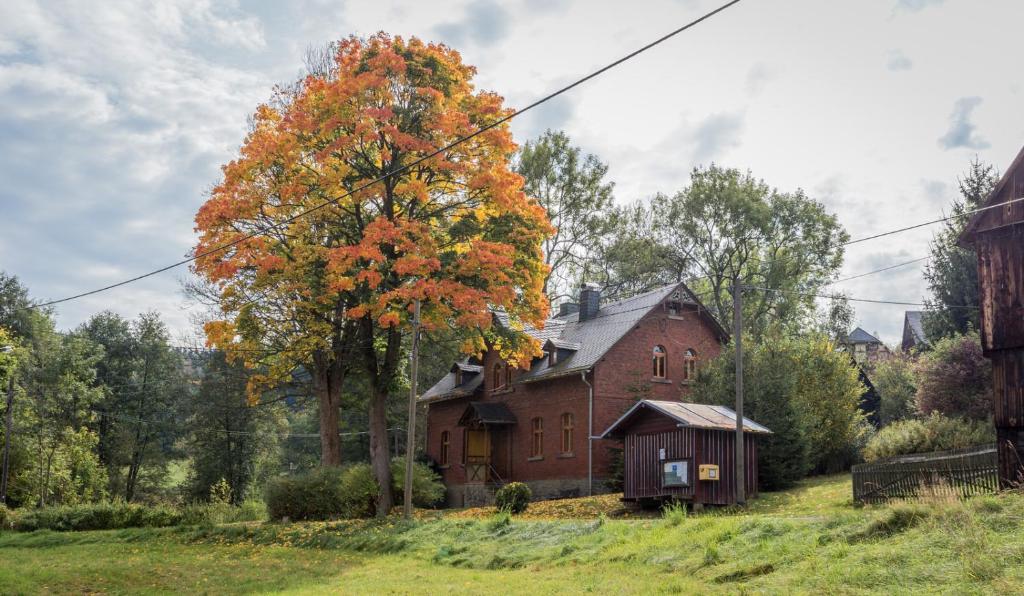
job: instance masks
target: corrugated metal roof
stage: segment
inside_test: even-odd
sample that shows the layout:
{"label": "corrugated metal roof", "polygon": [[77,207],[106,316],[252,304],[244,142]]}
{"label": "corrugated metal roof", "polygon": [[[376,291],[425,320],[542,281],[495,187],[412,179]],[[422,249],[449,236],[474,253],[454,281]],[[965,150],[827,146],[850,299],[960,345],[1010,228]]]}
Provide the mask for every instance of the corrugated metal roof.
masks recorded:
{"label": "corrugated metal roof", "polygon": [[[652,409],[675,420],[680,424],[695,428],[736,431],[736,412],[725,406],[687,403],[655,400],[640,400],[602,434],[602,438],[609,436],[617,431],[620,427],[624,427],[632,416],[643,409]],[[772,431],[744,416],[743,423],[745,432],[770,434]]]}

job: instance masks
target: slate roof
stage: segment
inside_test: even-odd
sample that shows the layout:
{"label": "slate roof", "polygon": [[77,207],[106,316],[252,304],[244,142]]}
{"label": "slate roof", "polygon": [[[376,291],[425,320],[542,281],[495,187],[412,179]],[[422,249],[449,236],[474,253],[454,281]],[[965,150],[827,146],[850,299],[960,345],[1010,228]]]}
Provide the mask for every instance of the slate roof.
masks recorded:
{"label": "slate roof", "polygon": [[912,345],[924,344],[928,343],[924,332],[922,319],[923,311],[905,311],[905,321],[903,343],[905,349]]}
{"label": "slate roof", "polygon": [[[735,431],[737,414],[733,409],[723,406],[652,400],[640,400],[607,429],[602,433],[601,438],[605,438],[619,434],[628,426],[628,422],[631,417],[640,411],[646,409],[652,410],[673,419],[679,424],[687,427],[718,430]],[[769,434],[773,432],[745,417],[743,417],[744,432]]]}
{"label": "slate roof", "polygon": [[858,327],[847,336],[845,343],[881,343],[881,340],[863,330],[862,328]]}
{"label": "slate roof", "polygon": [[483,383],[484,377],[481,366],[472,365],[468,364],[468,358],[452,366],[453,370],[456,366],[464,371],[462,384],[456,385],[456,376],[454,371],[448,373],[432,387],[420,396],[421,401],[430,401],[444,397],[462,397],[472,395]]}
{"label": "slate roof", "polygon": [[[539,358],[534,360],[529,371],[522,372],[513,380],[513,384],[532,382],[575,374],[590,368],[652,309],[668,297],[678,288],[682,294],[680,302],[691,306],[696,305],[706,313],[706,309],[683,283],[673,283],[642,294],[607,304],[603,304],[593,318],[580,322],[578,313],[571,313],[547,320],[543,329],[537,329],[528,325],[522,331],[544,345],[550,340],[559,350],[559,360],[551,367],[547,358]],[[450,373],[421,396],[421,400],[430,401],[464,396],[472,379],[465,379],[462,386],[454,387],[454,373]],[[712,325],[724,340],[729,335],[708,312],[708,317]],[[506,326],[510,325],[508,314],[497,310],[495,317],[497,323]],[[474,375],[475,383],[472,390],[476,390],[482,380],[483,374]]]}

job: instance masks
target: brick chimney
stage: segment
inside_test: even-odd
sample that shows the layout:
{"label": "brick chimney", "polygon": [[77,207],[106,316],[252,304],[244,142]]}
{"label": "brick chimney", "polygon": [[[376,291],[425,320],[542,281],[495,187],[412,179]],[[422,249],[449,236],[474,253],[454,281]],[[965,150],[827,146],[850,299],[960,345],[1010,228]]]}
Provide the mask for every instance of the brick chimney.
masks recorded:
{"label": "brick chimney", "polygon": [[586,283],[581,286],[579,298],[579,320],[580,322],[592,319],[597,315],[600,307],[601,289],[596,284]]}

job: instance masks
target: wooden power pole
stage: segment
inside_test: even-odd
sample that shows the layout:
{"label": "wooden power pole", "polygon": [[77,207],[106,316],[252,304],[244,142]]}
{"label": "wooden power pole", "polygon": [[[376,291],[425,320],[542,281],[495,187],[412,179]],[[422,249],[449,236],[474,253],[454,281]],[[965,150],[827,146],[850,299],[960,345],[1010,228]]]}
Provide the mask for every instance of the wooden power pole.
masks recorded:
{"label": "wooden power pole", "polygon": [[10,371],[5,414],[5,436],[2,461],[2,474],[0,474],[0,504],[6,505],[9,475],[9,454],[12,430],[13,412],[14,382],[14,374]]}
{"label": "wooden power pole", "polygon": [[743,287],[736,275],[733,280],[732,292],[733,296],[733,338],[735,350],[735,383],[736,437],[735,456],[736,478],[736,502],[740,505],[745,504],[745,457],[743,419],[743,400],[744,396],[743,381],[742,313],[742,297]]}
{"label": "wooden power pole", "polygon": [[413,510],[413,496],[412,492],[413,480],[413,462],[415,447],[417,396],[418,356],[420,333],[420,301],[416,300],[414,304],[413,332],[410,356],[410,390],[407,429],[407,435],[404,489],[404,518],[411,519]]}

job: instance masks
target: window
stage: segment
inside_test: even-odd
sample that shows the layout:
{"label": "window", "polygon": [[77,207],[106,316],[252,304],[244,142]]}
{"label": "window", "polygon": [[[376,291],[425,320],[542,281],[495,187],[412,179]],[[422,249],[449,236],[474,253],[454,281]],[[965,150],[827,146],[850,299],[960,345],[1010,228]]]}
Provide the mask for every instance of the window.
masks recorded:
{"label": "window", "polygon": [[656,378],[666,378],[666,351],[664,347],[659,345],[653,349],[653,376]]}
{"label": "window", "polygon": [[506,376],[503,364],[499,363],[495,363],[492,370],[492,390],[498,390],[505,387]]}
{"label": "window", "polygon": [[557,362],[557,348],[552,347],[548,354],[548,366],[554,366]]}
{"label": "window", "polygon": [[543,456],[543,419],[538,417],[531,420],[532,429],[531,458],[539,458]]}
{"label": "window", "polygon": [[509,387],[511,386],[513,371],[513,367],[506,364],[505,371],[505,382],[504,386]]}
{"label": "window", "polygon": [[684,380],[695,380],[696,378],[697,357],[695,351],[691,349],[687,349],[684,355],[684,363],[683,376]]}
{"label": "window", "polygon": [[450,463],[450,431],[442,431],[441,436],[440,452],[439,457],[441,466],[448,466]]}
{"label": "window", "polygon": [[690,486],[690,475],[689,460],[673,460],[663,462],[662,487],[686,487]]}
{"label": "window", "polygon": [[455,373],[455,385],[458,386],[462,384],[463,382],[463,374],[461,369],[460,368],[456,368]]}
{"label": "window", "polygon": [[561,450],[562,454],[573,454],[573,443],[574,417],[572,413],[563,413],[561,416],[561,424],[562,432],[561,436],[562,440],[561,445]]}

